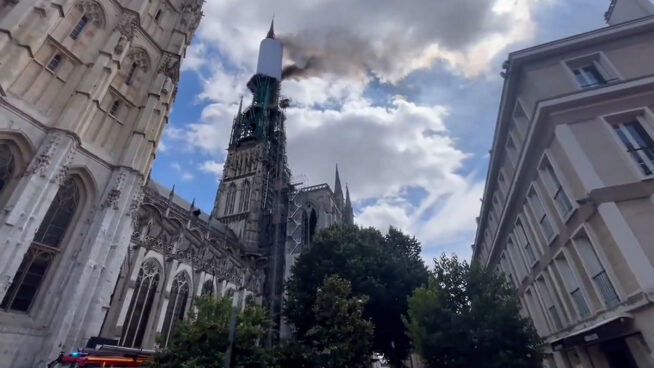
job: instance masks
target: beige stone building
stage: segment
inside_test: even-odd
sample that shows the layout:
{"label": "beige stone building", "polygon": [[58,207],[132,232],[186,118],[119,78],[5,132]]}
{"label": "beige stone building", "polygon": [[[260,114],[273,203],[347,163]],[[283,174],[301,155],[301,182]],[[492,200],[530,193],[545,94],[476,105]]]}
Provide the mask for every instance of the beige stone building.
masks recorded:
{"label": "beige stone building", "polygon": [[505,80],[472,260],[503,273],[519,294],[523,315],[530,317],[544,343],[547,367],[570,368],[617,368],[654,367],[654,4],[649,0],[613,0],[606,15],[607,27],[512,53],[504,66]]}
{"label": "beige stone building", "polygon": [[86,344],[88,338],[100,332],[123,263],[127,257],[134,222],[143,196],[142,189],[175,96],[181,59],[201,18],[202,0],[143,1],[139,0],[9,0],[0,2],[0,209],[0,366],[23,367],[42,366],[58,354]]}

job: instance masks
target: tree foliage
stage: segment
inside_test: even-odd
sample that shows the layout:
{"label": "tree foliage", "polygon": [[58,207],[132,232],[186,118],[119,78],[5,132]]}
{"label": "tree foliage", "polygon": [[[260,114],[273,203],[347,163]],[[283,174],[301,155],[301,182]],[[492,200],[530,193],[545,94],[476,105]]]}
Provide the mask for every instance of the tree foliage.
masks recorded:
{"label": "tree foliage", "polygon": [[[160,368],[178,368],[223,367],[225,356],[229,343],[229,323],[231,315],[232,302],[230,298],[223,298],[218,300],[211,298],[201,298],[197,302],[195,311],[191,310],[189,318],[178,326],[168,347],[157,352],[154,358],[153,366]],[[247,303],[245,309],[238,314],[236,328],[234,346],[232,352],[231,367],[246,368],[258,368],[270,366],[271,357],[269,352],[260,347],[259,341],[270,327],[271,323],[264,309],[255,303]]]}
{"label": "tree foliage", "polygon": [[334,368],[367,368],[370,364],[370,359],[372,352],[372,338],[374,329],[372,323],[362,318],[363,308],[366,302],[366,298],[352,297],[350,283],[338,276],[334,275],[325,279],[322,287],[317,290],[317,298],[312,309],[316,323],[306,334],[302,341],[310,350],[310,360],[315,367]]}
{"label": "tree foliage", "polygon": [[420,243],[414,238],[406,235],[392,227],[386,236],[372,228],[364,229],[352,226],[350,227],[332,227],[324,230],[315,237],[310,248],[300,255],[292,270],[292,275],[287,284],[287,296],[284,313],[286,319],[295,326],[297,337],[302,340],[317,322],[316,316],[312,308],[317,296],[317,291],[326,277],[336,274],[350,282],[353,294],[358,297],[368,297],[363,313],[364,319],[370,319],[374,325],[373,349],[382,353],[396,364],[407,356],[410,349],[410,341],[406,334],[401,316],[407,312],[407,299],[416,288],[426,283],[428,274],[420,255]]}
{"label": "tree foliage", "polygon": [[456,256],[449,258],[444,255],[439,259],[434,259],[435,266],[427,285],[416,290],[409,300],[409,309],[405,324],[417,350],[430,368],[482,367],[487,368],[532,368],[541,366],[542,357],[538,349],[540,341],[530,321],[520,316],[518,302],[513,290],[509,288],[504,279],[491,271],[459,261]]}

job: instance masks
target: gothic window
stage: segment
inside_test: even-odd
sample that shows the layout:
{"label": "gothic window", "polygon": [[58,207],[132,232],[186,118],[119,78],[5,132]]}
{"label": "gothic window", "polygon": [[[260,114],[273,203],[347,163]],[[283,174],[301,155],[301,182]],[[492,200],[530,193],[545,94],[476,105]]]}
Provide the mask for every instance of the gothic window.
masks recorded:
{"label": "gothic window", "polygon": [[74,40],[78,40],[79,36],[86,26],[89,20],[88,16],[87,15],[83,15],[79,21],[70,34],[70,37]]}
{"label": "gothic window", "polygon": [[130,85],[134,82],[133,81],[134,75],[138,66],[136,62],[132,63],[131,67],[127,75],[125,80],[125,84]]}
{"label": "gothic window", "polygon": [[160,267],[156,260],[151,258],[142,263],[140,268],[134,291],[127,314],[126,322],[121,339],[120,345],[128,347],[141,347],[143,339],[150,315],[160,279]]}
{"label": "gothic window", "polygon": [[149,58],[147,54],[144,49],[139,48],[135,48],[130,51],[126,59],[130,62],[130,66],[125,79],[124,83],[131,86],[135,81],[137,76],[141,73],[145,73],[149,68],[150,63]]}
{"label": "gothic window", "polygon": [[232,183],[228,188],[225,205],[225,215],[228,215],[233,213],[234,212],[234,208],[236,196],[236,186]]}
{"label": "gothic window", "polygon": [[109,112],[111,115],[116,116],[120,108],[120,100],[116,99],[111,106]]}
{"label": "gothic window", "polygon": [[61,61],[62,58],[60,54],[55,54],[49,62],[46,68],[54,72],[58,67],[60,65]]}
{"label": "gothic window", "polygon": [[75,179],[69,179],[61,185],[36,233],[33,241],[28,251],[25,255],[0,307],[6,309],[26,312],[30,308],[47,271],[54,259],[60,252],[59,246],[74,216],[79,203],[79,189]]}
{"label": "gothic window", "polygon": [[250,183],[246,180],[243,184],[241,191],[241,194],[239,202],[239,212],[247,211],[249,208],[250,187]]}
{"label": "gothic window", "polygon": [[169,343],[175,332],[177,325],[183,320],[187,301],[189,293],[189,283],[187,274],[184,272],[180,272],[175,276],[170,294],[168,305],[166,312],[162,331],[162,335],[164,338],[164,346],[168,346]]}
{"label": "gothic window", "polygon": [[7,145],[0,145],[0,194],[8,183],[14,174],[15,168],[15,161],[12,153]]}
{"label": "gothic window", "polygon": [[309,242],[311,242],[315,234],[317,223],[317,215],[315,209],[312,209],[309,222]]}
{"label": "gothic window", "polygon": [[205,297],[209,297],[213,296],[213,291],[214,287],[213,282],[212,280],[209,280],[205,281],[202,287],[202,293],[201,295]]}
{"label": "gothic window", "polygon": [[159,9],[156,14],[154,18],[155,22],[159,23],[160,18],[162,14],[162,10],[160,9]]}

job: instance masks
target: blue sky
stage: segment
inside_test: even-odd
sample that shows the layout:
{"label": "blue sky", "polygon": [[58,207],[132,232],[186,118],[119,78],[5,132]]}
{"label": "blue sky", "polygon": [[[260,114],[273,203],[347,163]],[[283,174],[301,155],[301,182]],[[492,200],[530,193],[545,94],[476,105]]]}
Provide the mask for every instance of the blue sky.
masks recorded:
{"label": "blue sky", "polygon": [[610,0],[415,0],[406,3],[393,0],[362,1],[334,0],[279,0],[272,2],[257,0],[208,0],[204,7],[205,15],[183,64],[178,94],[153,167],[152,178],[167,187],[176,186],[176,192],[206,211],[211,211],[233,120],[241,94],[250,100],[245,84],[254,70],[260,40],[265,36],[271,16],[275,13],[276,33],[285,43],[285,63],[304,63],[310,56],[323,59],[324,67],[304,79],[284,81],[281,92],[294,101],[287,111],[288,159],[295,178],[307,184],[333,183],[334,167],[338,162],[342,180],[350,185],[358,224],[386,230],[390,224],[416,236],[423,243],[423,255],[427,260],[445,251],[469,258],[486,172],[487,162],[502,85],[500,67],[510,51],[603,27],[603,14]]}

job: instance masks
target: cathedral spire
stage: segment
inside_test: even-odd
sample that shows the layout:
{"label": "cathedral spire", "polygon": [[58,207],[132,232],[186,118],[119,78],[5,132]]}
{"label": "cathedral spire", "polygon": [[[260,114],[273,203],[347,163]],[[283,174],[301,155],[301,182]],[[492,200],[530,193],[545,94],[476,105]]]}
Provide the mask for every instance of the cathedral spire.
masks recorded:
{"label": "cathedral spire", "polygon": [[335,180],[334,193],[335,199],[339,208],[343,210],[343,194],[340,179],[338,168],[338,166],[336,163],[335,176]]}
{"label": "cathedral spire", "polygon": [[267,34],[266,38],[273,39],[275,39],[274,26],[274,15],[271,22],[270,28]]}
{"label": "cathedral spire", "polygon": [[345,206],[343,216],[344,223],[349,225],[353,225],[353,210],[350,198],[349,188],[347,184],[346,185],[346,195]]}

